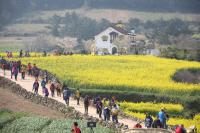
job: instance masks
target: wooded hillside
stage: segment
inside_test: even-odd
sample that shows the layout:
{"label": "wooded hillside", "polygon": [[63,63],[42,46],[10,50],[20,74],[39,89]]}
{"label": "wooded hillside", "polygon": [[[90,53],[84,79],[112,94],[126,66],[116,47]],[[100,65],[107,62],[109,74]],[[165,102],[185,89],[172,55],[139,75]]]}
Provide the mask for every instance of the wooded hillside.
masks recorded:
{"label": "wooded hillside", "polygon": [[18,1],[14,0],[1,0],[0,5],[0,27],[5,24],[9,22],[23,13],[28,11],[39,10],[56,10],[67,9],[84,7],[91,8],[104,8],[121,9],[136,10],[141,11],[162,12],[181,12],[200,13],[200,1],[198,0],[55,0],[22,0]]}

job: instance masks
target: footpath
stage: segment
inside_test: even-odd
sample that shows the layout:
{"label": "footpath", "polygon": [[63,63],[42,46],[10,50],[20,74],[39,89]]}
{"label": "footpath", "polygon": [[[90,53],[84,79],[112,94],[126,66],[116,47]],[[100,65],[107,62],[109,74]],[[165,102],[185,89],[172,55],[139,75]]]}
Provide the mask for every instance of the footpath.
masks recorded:
{"label": "footpath", "polygon": [[[19,80],[15,81],[13,76],[13,79],[9,78],[11,77],[10,71],[6,71],[6,73],[5,78],[9,79],[15,82],[28,91],[33,92],[32,89],[33,84],[35,79],[34,78],[34,77],[26,75],[25,80],[22,80],[21,78],[21,74],[18,75],[18,79]],[[80,100],[80,105],[77,105],[77,101],[73,98],[70,98],[69,105],[70,106],[76,108],[74,109],[83,114],[84,114],[84,106],[83,101]],[[125,118],[124,118],[120,116],[119,117],[119,123],[123,123],[124,125],[128,125],[129,129],[133,129],[131,128],[138,122],[131,119]],[[88,115],[96,118],[99,118],[98,114],[96,112],[96,108],[92,106],[89,106],[88,113]],[[52,98],[49,94],[49,97],[58,101],[62,103],[65,103],[62,97],[59,97],[55,95],[56,96]],[[42,89],[40,85],[39,91],[39,95],[43,96],[41,95],[44,95],[42,93]],[[50,88],[50,84],[46,84],[48,85],[46,87],[49,89]],[[1,70],[0,76],[4,76],[3,75]],[[50,90],[49,91],[50,93]],[[144,125],[143,126],[144,128]]]}

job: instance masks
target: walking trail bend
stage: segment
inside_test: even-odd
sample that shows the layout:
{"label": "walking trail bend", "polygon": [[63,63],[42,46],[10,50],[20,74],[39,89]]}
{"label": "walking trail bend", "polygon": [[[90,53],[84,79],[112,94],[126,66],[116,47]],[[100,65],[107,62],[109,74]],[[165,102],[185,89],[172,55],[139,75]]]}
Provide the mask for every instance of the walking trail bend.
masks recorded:
{"label": "walking trail bend", "polygon": [[[16,82],[14,79],[14,75],[12,80],[11,77],[10,71],[6,71],[6,73],[5,78],[9,79],[15,82],[21,86],[28,91],[33,92],[32,89],[33,84],[35,80],[35,78],[31,76],[26,75],[25,80],[22,80],[21,78],[21,74],[18,75],[18,79]],[[78,111],[83,114],[84,114],[84,106],[83,101],[80,100],[80,105],[77,105],[77,101],[72,98],[70,98],[69,105],[70,106],[76,108],[74,109]],[[131,128],[138,122],[127,118],[123,118],[119,116],[119,123],[124,123],[122,124],[128,125],[129,129],[133,129]],[[96,108],[92,106],[89,106],[88,113],[89,116],[92,116],[96,118],[99,118],[98,114],[96,112]],[[49,95],[49,97],[58,101],[62,103],[65,103],[62,97],[58,97],[56,94],[53,98]],[[43,96],[42,91],[41,85],[38,92],[38,94]],[[50,93],[49,87],[50,89],[50,84],[47,84],[47,87]],[[2,72],[1,71],[0,76],[3,76]],[[145,126],[143,125],[142,125],[143,127]]]}

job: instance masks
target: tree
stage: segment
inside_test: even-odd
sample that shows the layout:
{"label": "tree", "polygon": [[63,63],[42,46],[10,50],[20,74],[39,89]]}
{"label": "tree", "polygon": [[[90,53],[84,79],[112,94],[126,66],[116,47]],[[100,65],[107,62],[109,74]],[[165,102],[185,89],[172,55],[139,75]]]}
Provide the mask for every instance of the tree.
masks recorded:
{"label": "tree", "polygon": [[57,36],[61,35],[60,34],[59,29],[60,27],[61,17],[57,15],[54,15],[50,20],[50,25],[51,23],[50,27],[52,35]]}
{"label": "tree", "polygon": [[84,46],[86,51],[88,52],[86,53],[95,54],[96,50],[95,42],[93,40],[89,40],[87,41],[86,41]]}
{"label": "tree", "polygon": [[128,25],[128,29],[130,30],[134,28],[137,33],[139,33],[141,31],[140,27],[142,24],[142,23],[139,19],[135,18],[131,18],[130,20],[129,18]]}
{"label": "tree", "polygon": [[26,44],[25,46],[27,50],[40,52],[47,51],[51,51],[57,48],[58,47],[60,47],[56,45],[56,41],[50,36],[46,36],[42,35],[38,37],[34,40],[33,41],[31,44]]}

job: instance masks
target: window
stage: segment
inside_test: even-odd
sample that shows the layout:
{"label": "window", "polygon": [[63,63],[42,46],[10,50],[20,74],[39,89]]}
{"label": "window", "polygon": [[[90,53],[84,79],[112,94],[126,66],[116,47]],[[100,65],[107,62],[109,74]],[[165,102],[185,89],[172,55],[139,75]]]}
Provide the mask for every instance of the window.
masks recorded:
{"label": "window", "polygon": [[108,36],[104,35],[100,38],[102,38],[102,41],[107,41],[108,40]]}

